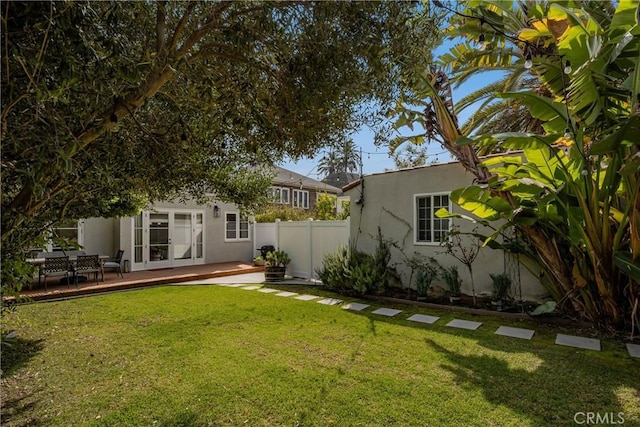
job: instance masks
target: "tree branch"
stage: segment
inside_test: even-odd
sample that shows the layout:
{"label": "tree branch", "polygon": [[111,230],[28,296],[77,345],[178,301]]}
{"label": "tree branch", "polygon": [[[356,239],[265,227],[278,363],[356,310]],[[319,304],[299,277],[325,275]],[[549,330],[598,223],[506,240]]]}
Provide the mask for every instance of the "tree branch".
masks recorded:
{"label": "tree branch", "polygon": [[166,24],[166,1],[162,1],[157,3],[156,30],[156,48],[158,56],[164,56],[165,52],[165,46]]}

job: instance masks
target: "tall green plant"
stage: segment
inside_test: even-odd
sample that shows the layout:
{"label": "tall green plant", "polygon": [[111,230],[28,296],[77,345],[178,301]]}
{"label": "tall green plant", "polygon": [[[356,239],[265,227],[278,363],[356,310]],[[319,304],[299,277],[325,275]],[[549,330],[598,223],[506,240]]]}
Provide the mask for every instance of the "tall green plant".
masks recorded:
{"label": "tall green plant", "polygon": [[[477,184],[452,192],[451,200],[487,222],[501,220],[503,225],[486,241],[496,245],[495,239],[505,227],[515,227],[525,246],[528,255],[537,260],[544,272],[542,281],[562,307],[607,328],[638,328],[640,285],[635,274],[640,263],[640,149],[636,139],[640,128],[640,28],[637,21],[638,2],[620,0],[614,13],[589,14],[589,8],[579,8],[582,3],[548,2],[531,4],[517,32],[508,36],[518,49],[530,51],[534,55],[532,71],[544,86],[546,93],[527,91],[495,94],[505,99],[516,100],[527,108],[532,116],[543,123],[543,133],[519,132],[473,137],[463,136],[458,126],[445,73],[435,70],[425,73],[417,86],[430,101],[426,116],[417,116],[409,109],[402,112],[405,122],[419,120],[425,125],[428,135],[437,135],[442,143],[477,179]],[[469,1],[463,14],[484,19],[486,29],[498,47],[504,40],[510,5],[502,2]],[[491,144],[523,153],[480,161],[477,152]],[[499,70],[501,62],[485,55],[486,66]],[[568,60],[573,67],[564,74]]]}

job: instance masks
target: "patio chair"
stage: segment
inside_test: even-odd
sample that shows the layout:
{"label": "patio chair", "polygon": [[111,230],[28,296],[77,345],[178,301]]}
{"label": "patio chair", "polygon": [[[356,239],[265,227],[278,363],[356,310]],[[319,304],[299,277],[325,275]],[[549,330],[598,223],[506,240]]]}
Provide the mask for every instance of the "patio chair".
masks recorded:
{"label": "patio chair", "polygon": [[104,269],[114,269],[118,271],[123,278],[122,264],[122,260],[125,250],[118,250],[116,256],[113,258],[104,260],[102,267],[103,268],[102,273],[102,278],[104,282]]}
{"label": "patio chair", "polygon": [[95,277],[96,284],[98,284],[98,274],[101,270],[100,262],[98,255],[78,255],[73,270],[76,286],[78,288],[78,275],[83,274],[94,273]]}
{"label": "patio chair", "polygon": [[70,270],[69,257],[67,256],[56,256],[54,257],[45,257],[44,264],[40,267],[39,274],[39,285],[41,282],[41,277],[44,276],[44,282],[45,292],[47,289],[47,276],[65,276],[67,280],[67,285],[70,286],[69,274]]}

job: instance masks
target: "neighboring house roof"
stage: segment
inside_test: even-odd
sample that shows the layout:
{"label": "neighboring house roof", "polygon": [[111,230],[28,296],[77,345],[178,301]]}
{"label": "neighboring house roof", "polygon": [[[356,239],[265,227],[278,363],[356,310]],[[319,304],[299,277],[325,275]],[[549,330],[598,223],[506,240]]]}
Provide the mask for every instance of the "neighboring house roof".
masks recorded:
{"label": "neighboring house roof", "polygon": [[359,180],[360,177],[359,174],[346,172],[336,172],[329,175],[321,181],[323,181],[330,185],[340,188],[352,182]]}
{"label": "neighboring house roof", "polygon": [[318,191],[325,191],[328,193],[337,194],[341,194],[342,190],[338,187],[333,186],[328,184],[305,176],[278,166],[275,166],[277,174],[272,181],[274,185]]}

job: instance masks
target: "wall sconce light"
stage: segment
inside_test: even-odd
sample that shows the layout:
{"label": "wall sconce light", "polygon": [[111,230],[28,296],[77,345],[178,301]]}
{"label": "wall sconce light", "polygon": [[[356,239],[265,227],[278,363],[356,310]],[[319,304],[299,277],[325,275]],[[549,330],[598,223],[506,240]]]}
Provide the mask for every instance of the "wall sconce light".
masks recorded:
{"label": "wall sconce light", "polygon": [[219,209],[218,205],[214,205],[213,210],[213,217],[215,218],[219,218],[220,216],[220,207]]}

